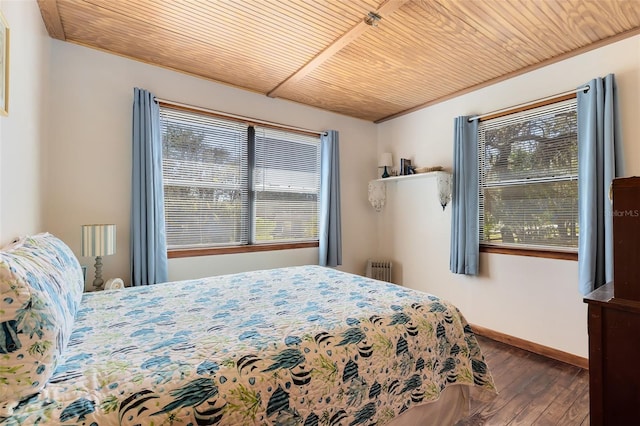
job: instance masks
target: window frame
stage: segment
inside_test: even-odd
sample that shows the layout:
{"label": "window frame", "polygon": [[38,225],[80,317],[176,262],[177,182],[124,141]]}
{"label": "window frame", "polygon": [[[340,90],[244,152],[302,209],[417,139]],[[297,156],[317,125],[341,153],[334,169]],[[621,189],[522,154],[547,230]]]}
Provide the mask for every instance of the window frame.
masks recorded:
{"label": "window frame", "polygon": [[[534,248],[530,247],[518,247],[508,244],[491,244],[483,243],[481,239],[479,246],[479,253],[501,254],[530,257],[577,261],[578,259],[578,249],[543,246]],[[523,106],[510,109],[483,117],[478,121],[485,121],[506,116],[533,109],[577,98],[577,93],[571,93],[550,99],[544,100]],[[479,175],[482,165],[479,160],[478,168]],[[479,178],[479,191],[482,191],[482,189]],[[479,223],[478,232],[480,234],[481,228]],[[478,147],[478,153],[480,157],[480,147]]]}
{"label": "window frame", "polygon": [[177,249],[166,250],[168,258],[176,258],[193,257],[215,255],[232,254],[283,250],[298,249],[319,247],[319,241],[314,241],[312,242],[284,243],[262,244],[250,244],[237,246],[219,247],[199,248]]}
{"label": "window frame", "polygon": [[[169,108],[191,113],[207,115],[219,119],[239,122],[247,126],[247,135],[252,134],[254,138],[247,138],[247,149],[249,172],[247,183],[247,189],[249,196],[248,210],[249,242],[245,244],[224,246],[213,246],[177,248],[167,248],[167,258],[179,258],[243,253],[310,248],[319,247],[319,234],[314,240],[295,242],[255,243],[251,241],[252,237],[255,211],[254,206],[255,192],[252,177],[255,164],[255,155],[250,152],[255,146],[255,127],[268,128],[320,138],[320,134],[264,122],[256,123],[250,120],[226,115],[200,109],[196,109],[170,103],[159,102],[160,108]],[[318,187],[317,202],[320,203],[320,191]],[[321,171],[320,163],[318,164],[318,175]],[[318,221],[321,211],[318,207]]]}

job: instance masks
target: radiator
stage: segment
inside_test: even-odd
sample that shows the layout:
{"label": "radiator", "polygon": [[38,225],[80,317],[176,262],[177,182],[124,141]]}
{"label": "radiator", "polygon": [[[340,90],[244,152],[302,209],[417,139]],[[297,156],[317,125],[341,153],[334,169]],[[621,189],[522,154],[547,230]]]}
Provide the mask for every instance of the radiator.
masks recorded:
{"label": "radiator", "polygon": [[387,260],[375,260],[369,259],[367,262],[366,272],[366,276],[374,279],[383,281],[392,282],[392,262]]}

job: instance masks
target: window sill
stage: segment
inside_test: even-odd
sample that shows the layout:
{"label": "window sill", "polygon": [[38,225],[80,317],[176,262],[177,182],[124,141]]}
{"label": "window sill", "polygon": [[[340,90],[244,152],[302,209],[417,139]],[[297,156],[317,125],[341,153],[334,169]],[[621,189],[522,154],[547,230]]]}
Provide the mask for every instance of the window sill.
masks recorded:
{"label": "window sill", "polygon": [[225,247],[214,247],[191,249],[175,249],[167,251],[167,258],[176,258],[191,257],[215,255],[244,253],[281,250],[318,247],[320,243],[316,242],[290,243],[263,244],[257,245],[249,245]]}
{"label": "window sill", "polygon": [[483,253],[506,254],[510,255],[534,257],[578,261],[578,253],[574,252],[547,250],[540,250],[519,248],[490,246],[486,245],[480,245],[480,252]]}

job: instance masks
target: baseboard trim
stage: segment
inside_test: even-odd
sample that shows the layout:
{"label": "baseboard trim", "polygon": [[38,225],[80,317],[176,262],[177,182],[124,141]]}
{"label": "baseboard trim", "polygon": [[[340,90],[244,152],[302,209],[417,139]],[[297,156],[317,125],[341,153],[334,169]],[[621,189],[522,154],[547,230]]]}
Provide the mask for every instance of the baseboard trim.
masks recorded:
{"label": "baseboard trim", "polygon": [[478,335],[500,342],[531,352],[553,359],[563,362],[588,370],[588,358],[582,357],[559,350],[532,342],[483,327],[471,324],[473,331]]}

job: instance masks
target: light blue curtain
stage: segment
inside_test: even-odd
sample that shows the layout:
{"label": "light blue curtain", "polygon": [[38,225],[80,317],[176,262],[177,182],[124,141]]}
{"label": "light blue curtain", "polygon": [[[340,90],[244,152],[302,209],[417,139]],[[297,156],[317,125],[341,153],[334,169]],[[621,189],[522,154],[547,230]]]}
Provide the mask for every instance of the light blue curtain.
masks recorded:
{"label": "light blue curtain", "polygon": [[133,119],[133,161],[131,227],[131,285],[136,286],[153,284],[167,281],[167,257],[166,248],[162,175],[162,145],[159,116],[159,107],[152,93],[135,87],[134,92]]}
{"label": "light blue curtain", "polygon": [[479,214],[479,195],[478,143],[477,139],[478,121],[469,122],[468,117],[464,116],[455,118],[454,125],[454,152],[452,198],[452,213],[450,259],[450,271],[459,274],[478,275],[479,249],[479,234],[478,230]]}
{"label": "light blue curtain", "polygon": [[320,207],[319,240],[319,266],[332,266],[342,265],[341,223],[339,157],[339,132],[332,130],[321,135],[321,164]]}
{"label": "light blue curtain", "polygon": [[578,181],[579,221],[580,226],[578,256],[579,260],[579,290],[584,295],[613,279],[613,259],[612,206],[608,197],[610,185],[613,178],[622,175],[622,146],[615,80],[614,74],[592,80],[588,83],[589,89],[586,93],[580,90],[577,95],[578,141],[578,157],[579,177]]}

